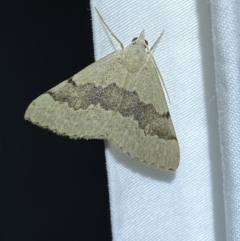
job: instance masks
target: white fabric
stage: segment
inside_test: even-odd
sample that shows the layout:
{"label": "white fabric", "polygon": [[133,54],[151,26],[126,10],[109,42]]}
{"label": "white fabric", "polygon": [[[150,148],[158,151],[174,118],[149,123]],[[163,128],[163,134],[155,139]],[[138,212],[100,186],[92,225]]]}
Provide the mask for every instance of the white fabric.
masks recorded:
{"label": "white fabric", "polygon": [[224,196],[226,217],[227,240],[240,240],[240,1],[232,0],[212,0],[212,12],[213,34],[215,60],[216,80],[217,93],[218,101],[221,150],[223,163]]}
{"label": "white fabric", "polygon": [[109,185],[111,216],[113,240],[120,241],[191,240],[198,241],[225,240],[224,207],[223,203],[221,162],[219,142],[217,106],[216,102],[215,83],[211,29],[210,6],[209,0],[203,1],[187,0],[183,1],[175,0],[168,1],[164,0],[153,1],[135,0],[130,1],[108,0],[101,1],[91,0],[95,54],[96,60],[121,47],[104,28],[93,7],[97,7],[104,19],[112,30],[125,45],[129,43],[133,37],[138,36],[143,28],[150,47],[164,28],[164,35],[154,52],[155,59],[163,76],[167,90],[171,100],[170,111],[180,145],[181,155],[181,160],[179,168],[175,173],[171,173],[152,169],[134,161],[118,152],[110,143],[106,141],[106,154]]}

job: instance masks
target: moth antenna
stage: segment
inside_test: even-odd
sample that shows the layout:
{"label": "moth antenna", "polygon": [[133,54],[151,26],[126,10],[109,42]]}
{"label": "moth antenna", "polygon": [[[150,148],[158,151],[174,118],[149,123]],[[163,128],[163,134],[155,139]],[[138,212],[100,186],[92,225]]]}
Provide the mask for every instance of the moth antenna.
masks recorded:
{"label": "moth antenna", "polygon": [[157,71],[160,79],[160,82],[164,89],[167,95],[167,97],[169,101],[169,103],[171,103],[169,95],[166,88],[165,84],[163,80],[163,78],[159,69],[152,54],[152,50],[156,45],[156,44],[160,39],[163,34],[163,30],[161,34],[159,37],[152,47],[149,49],[150,48],[146,45],[145,45],[148,50],[152,60]]}
{"label": "moth antenna", "polygon": [[158,38],[150,49],[150,52],[153,52],[155,47],[156,47],[157,44],[160,40],[164,32],[164,29]]}
{"label": "moth antenna", "polygon": [[95,8],[95,9],[101,20],[104,25],[108,30],[112,36],[116,39],[117,43],[118,41],[122,49],[124,49],[124,46],[114,33],[113,33],[106,23],[103,18],[100,14],[96,7]]}
{"label": "moth antenna", "polygon": [[171,104],[171,101],[167,90],[165,84],[163,80],[163,78],[159,69],[156,64],[155,60],[153,59],[155,67],[156,67],[158,73],[162,84],[167,95],[168,101],[169,99],[169,104]]}

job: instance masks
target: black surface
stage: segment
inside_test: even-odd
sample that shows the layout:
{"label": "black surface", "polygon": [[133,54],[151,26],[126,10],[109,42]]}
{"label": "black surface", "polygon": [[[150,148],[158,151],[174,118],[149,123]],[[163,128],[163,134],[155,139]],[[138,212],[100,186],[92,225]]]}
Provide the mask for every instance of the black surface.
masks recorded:
{"label": "black surface", "polygon": [[34,125],[24,120],[24,112],[31,101],[41,94],[74,74],[94,61],[93,55],[92,30],[89,2],[85,0],[64,1],[36,0],[2,0],[0,4],[1,24],[1,73],[1,150],[1,233],[1,241],[25,240],[111,240],[107,177],[105,165],[104,146],[102,141],[71,140],[66,137],[61,137]]}

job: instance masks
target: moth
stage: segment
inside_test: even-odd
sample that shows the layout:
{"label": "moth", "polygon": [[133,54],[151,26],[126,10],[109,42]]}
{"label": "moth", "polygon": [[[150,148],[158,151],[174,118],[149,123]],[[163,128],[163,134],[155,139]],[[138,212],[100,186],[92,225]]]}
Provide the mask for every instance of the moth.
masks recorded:
{"label": "moth", "polygon": [[162,35],[162,33],[150,49],[145,38],[144,29],[137,38],[134,38],[130,44],[124,47],[120,40],[115,36],[96,9],[99,16],[105,26],[113,37],[119,42],[121,49],[111,53],[80,71],[76,74],[41,95],[32,102],[26,110],[24,118],[41,127],[48,129],[57,134],[67,136],[74,139],[105,139],[111,141],[117,148],[121,152],[134,159],[154,168],[175,171],[179,165],[180,153],[178,143],[161,83],[161,75],[152,54],[154,48]]}

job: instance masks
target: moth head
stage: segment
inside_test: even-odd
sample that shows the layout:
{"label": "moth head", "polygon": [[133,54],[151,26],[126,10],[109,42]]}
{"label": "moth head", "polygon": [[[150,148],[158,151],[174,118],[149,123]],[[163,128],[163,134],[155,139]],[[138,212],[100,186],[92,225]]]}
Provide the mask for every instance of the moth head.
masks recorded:
{"label": "moth head", "polygon": [[132,44],[136,44],[136,43],[144,45],[145,49],[148,45],[148,42],[145,38],[145,32],[143,29],[142,31],[139,36],[140,37],[134,37],[132,40]]}
{"label": "moth head", "polygon": [[133,73],[139,70],[141,67],[146,61],[148,57],[148,49],[147,42],[145,39],[145,37],[144,30],[140,33],[139,37],[133,39],[131,44],[127,46],[124,50],[124,57],[125,65],[129,72],[132,73]]}

